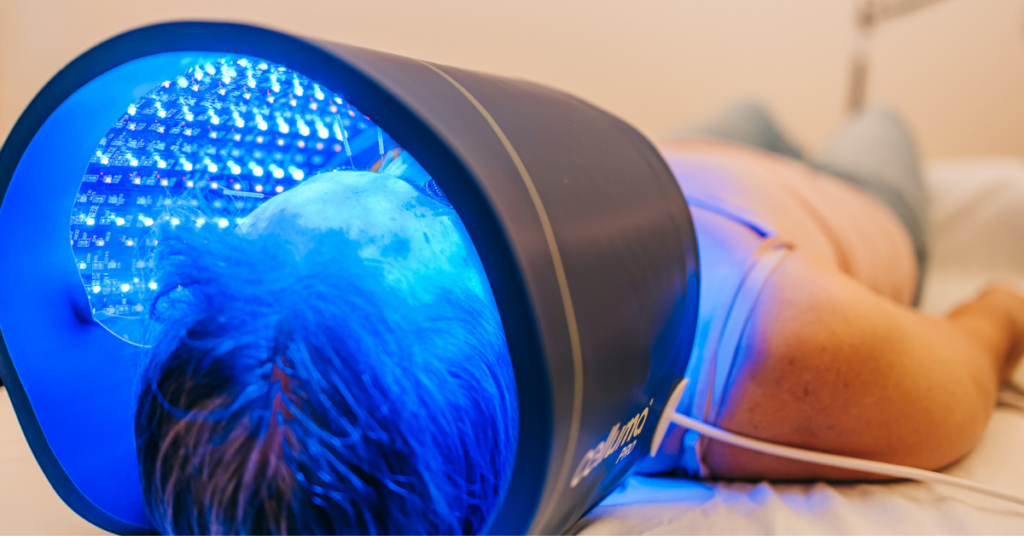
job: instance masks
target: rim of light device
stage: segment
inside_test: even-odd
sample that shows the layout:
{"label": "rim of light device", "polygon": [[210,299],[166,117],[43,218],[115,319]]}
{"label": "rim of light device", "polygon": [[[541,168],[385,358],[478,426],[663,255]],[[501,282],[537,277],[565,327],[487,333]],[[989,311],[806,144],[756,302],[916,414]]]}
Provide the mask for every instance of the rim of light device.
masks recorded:
{"label": "rim of light device", "polygon": [[[464,165],[442,138],[404,104],[367,75],[317,43],[269,29],[233,23],[209,22],[174,22],[142,27],[119,35],[97,45],[68,64],[42,88],[16,122],[0,151],[0,207],[23,153],[47,119],[74,92],[106,72],[128,62],[166,52],[188,52],[238,54],[264,59],[290,68],[347,97],[420,162],[441,187],[464,222],[483,263],[492,287],[515,288],[520,296],[526,296],[526,288],[497,217]],[[93,504],[72,481],[49,446],[10,358],[4,336],[0,331],[0,369],[23,430],[44,473],[62,499],[86,520],[105,529],[125,533],[152,532],[154,528],[124,521]],[[485,532],[520,533],[527,531],[531,518],[513,510],[505,499],[511,495],[541,497],[552,431],[548,419],[521,418],[514,468],[498,507],[493,513]],[[516,378],[530,377],[546,383],[548,379],[535,327],[537,323],[524,301],[512,303],[495,293],[506,334],[510,325],[527,326],[535,340],[521,342],[538,350],[530,355],[513,355],[512,363]],[[546,390],[534,383],[527,388],[517,380],[518,404],[551,409]]]}

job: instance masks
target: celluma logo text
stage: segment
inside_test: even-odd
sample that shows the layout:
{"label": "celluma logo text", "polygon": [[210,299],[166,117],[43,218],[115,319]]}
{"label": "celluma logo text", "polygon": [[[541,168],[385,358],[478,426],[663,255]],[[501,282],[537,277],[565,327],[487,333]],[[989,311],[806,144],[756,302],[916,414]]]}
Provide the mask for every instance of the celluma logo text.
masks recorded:
{"label": "celluma logo text", "polygon": [[619,422],[614,425],[605,440],[598,444],[595,448],[588,451],[581,460],[570,482],[570,487],[575,487],[582,479],[586,477],[605,459],[611,456],[622,447],[620,452],[615,462],[616,464],[633,450],[636,444],[635,437],[641,433],[649,412],[649,405],[623,426]]}

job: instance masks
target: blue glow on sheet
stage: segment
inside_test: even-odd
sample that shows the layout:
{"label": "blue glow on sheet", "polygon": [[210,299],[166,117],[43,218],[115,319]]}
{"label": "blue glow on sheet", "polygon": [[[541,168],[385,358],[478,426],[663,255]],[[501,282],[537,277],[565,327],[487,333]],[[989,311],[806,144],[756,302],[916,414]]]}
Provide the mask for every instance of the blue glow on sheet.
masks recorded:
{"label": "blue glow on sheet", "polygon": [[[725,509],[737,516],[750,516],[763,511],[773,511],[780,507],[795,514],[809,516],[820,516],[826,514],[835,507],[837,501],[843,500],[834,485],[822,482],[807,484],[773,484],[766,482],[713,482],[674,477],[633,475],[626,480],[599,504],[598,508],[630,505],[653,504],[669,505],[678,512],[677,518],[683,518],[687,515],[706,517],[711,513]],[[873,484],[860,487],[883,486],[887,484]],[[851,485],[843,487],[854,488],[858,486]]]}

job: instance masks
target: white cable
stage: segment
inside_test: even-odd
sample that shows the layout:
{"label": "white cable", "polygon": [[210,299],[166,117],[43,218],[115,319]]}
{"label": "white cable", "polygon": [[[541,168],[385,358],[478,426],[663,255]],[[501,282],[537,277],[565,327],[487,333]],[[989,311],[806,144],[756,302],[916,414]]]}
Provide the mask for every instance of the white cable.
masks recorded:
{"label": "white cable", "polygon": [[723,430],[695,419],[672,412],[671,421],[719,441],[744,448],[785,458],[858,471],[957,487],[998,498],[1024,506],[1024,496],[1020,496],[963,479],[931,471],[892,464],[824,453],[776,444],[751,438]]}

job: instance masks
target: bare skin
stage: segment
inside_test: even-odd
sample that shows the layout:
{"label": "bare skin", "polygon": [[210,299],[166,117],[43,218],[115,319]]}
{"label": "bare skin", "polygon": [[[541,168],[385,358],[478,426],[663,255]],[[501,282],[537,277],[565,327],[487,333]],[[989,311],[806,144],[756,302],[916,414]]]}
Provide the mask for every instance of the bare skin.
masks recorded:
{"label": "bare skin", "polygon": [[[943,318],[929,316],[873,292],[829,264],[796,249],[782,262],[759,298],[753,317],[761,320],[747,332],[761,334],[744,341],[746,356],[717,424],[727,430],[783,444],[927,469],[941,469],[969,452],[979,440],[994,409],[998,389],[1024,353],[1024,298],[1007,288],[993,286]],[[717,477],[747,479],[880,479],[884,477],[787,460],[711,441],[703,459]]]}

